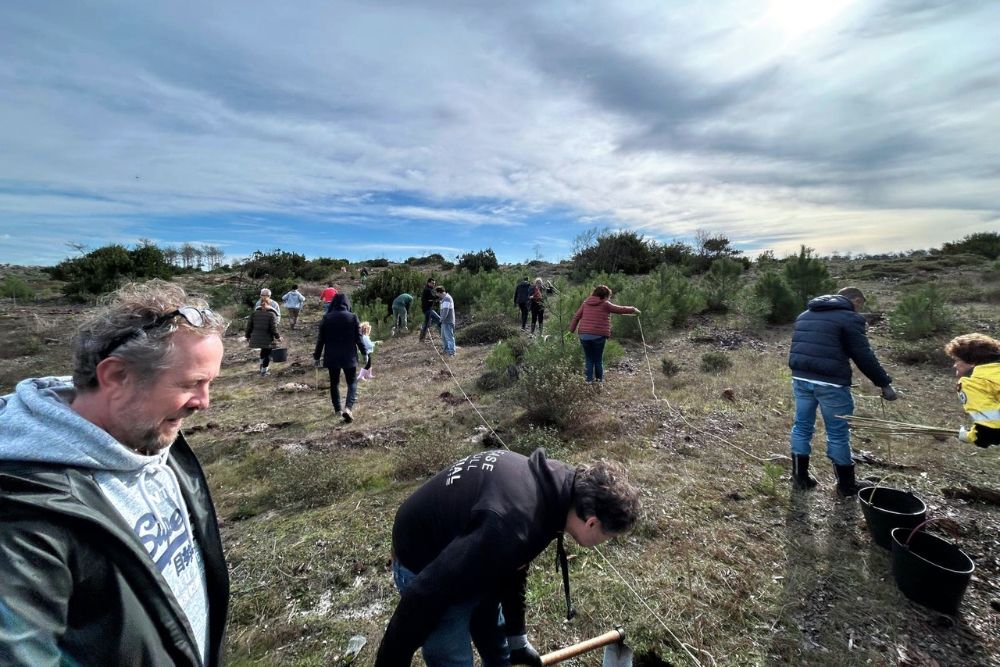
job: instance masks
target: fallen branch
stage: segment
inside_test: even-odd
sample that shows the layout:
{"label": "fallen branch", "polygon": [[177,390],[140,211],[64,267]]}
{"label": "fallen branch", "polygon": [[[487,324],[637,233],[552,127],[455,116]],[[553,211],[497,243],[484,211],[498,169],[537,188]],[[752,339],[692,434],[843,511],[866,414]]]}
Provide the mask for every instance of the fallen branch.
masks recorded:
{"label": "fallen branch", "polygon": [[945,497],[985,503],[995,505],[1000,505],[1000,490],[997,490],[969,484],[966,489],[962,489],[951,487],[942,489],[942,493]]}

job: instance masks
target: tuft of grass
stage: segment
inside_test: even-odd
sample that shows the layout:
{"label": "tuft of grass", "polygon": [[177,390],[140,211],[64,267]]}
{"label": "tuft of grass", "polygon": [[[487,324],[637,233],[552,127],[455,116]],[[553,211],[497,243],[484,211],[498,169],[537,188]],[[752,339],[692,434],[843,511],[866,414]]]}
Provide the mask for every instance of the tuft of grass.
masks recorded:
{"label": "tuft of grass", "polygon": [[661,360],[661,372],[668,378],[676,376],[681,370],[680,365],[674,360],[664,356]]}
{"label": "tuft of grass", "polygon": [[700,367],[701,372],[712,373],[724,371],[729,369],[733,366],[733,362],[725,353],[718,351],[711,351],[703,354],[701,358]]}

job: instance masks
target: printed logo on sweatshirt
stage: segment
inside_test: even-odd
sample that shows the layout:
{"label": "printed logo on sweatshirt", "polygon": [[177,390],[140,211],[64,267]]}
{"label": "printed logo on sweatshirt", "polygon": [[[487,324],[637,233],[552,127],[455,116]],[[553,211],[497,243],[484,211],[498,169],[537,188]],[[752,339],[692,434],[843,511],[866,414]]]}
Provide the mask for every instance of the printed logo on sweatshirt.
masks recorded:
{"label": "printed logo on sweatshirt", "polygon": [[461,459],[454,464],[446,477],[445,485],[450,486],[461,478],[462,473],[471,471],[475,469],[480,469],[484,472],[492,472],[497,461],[507,453],[502,450],[495,450],[493,451],[483,452],[468,456]]}
{"label": "printed logo on sweatshirt", "polygon": [[158,521],[153,513],[146,513],[139,518],[133,529],[161,573],[172,563],[178,574],[184,571],[191,563],[194,556],[192,544],[179,509],[175,509],[164,525]]}

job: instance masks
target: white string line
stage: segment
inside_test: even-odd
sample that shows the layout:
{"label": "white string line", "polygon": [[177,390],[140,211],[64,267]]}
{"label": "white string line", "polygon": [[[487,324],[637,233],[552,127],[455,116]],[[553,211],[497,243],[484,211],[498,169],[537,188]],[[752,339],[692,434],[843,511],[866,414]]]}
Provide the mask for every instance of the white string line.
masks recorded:
{"label": "white string line", "polygon": [[[698,660],[687,647],[666,624],[615,567],[611,563],[599,547],[595,546],[594,548],[614,573],[625,585],[638,601],[665,630],[698,667],[702,667]],[[489,424],[464,390],[436,344],[429,326],[427,332],[430,343],[455,383],[467,401],[489,430],[508,451],[512,451]]]}
{"label": "white string line", "polygon": [[648,351],[642,327],[640,316],[636,316],[638,322],[640,335],[650,377],[653,398],[666,404],[669,410],[676,415],[692,430],[709,438],[713,438],[730,447],[759,462],[765,463],[770,461],[788,459],[787,455],[774,455],[765,458],[756,455],[734,444],[720,435],[707,431],[692,424],[680,410],[674,407],[667,398],[659,398],[656,394]]}

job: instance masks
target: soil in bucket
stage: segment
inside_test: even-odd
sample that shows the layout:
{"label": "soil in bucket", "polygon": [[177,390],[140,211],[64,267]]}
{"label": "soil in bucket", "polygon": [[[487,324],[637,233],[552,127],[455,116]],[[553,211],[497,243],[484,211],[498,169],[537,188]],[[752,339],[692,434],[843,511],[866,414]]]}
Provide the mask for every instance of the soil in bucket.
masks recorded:
{"label": "soil in bucket", "polygon": [[971,558],[955,545],[930,533],[903,528],[896,528],[891,531],[892,545],[892,567],[894,577],[899,588],[909,599],[942,613],[952,615],[956,614],[975,567]]}
{"label": "soil in bucket", "polygon": [[923,523],[926,518],[926,505],[921,499],[910,492],[887,487],[870,487],[859,490],[858,496],[867,525],[876,543],[886,549],[890,549],[892,544],[890,533],[893,528],[901,527],[911,529]]}

